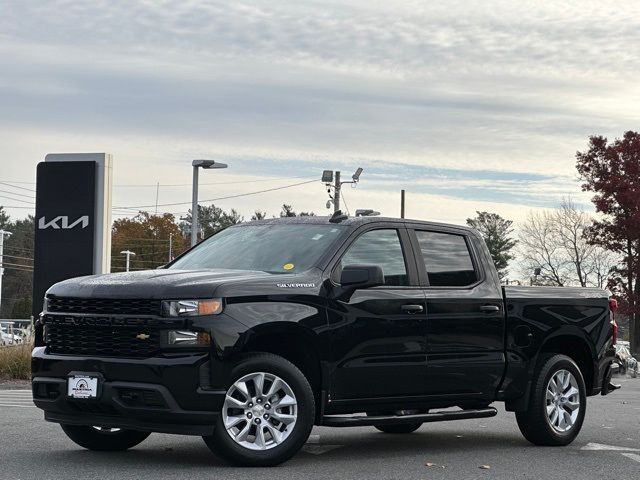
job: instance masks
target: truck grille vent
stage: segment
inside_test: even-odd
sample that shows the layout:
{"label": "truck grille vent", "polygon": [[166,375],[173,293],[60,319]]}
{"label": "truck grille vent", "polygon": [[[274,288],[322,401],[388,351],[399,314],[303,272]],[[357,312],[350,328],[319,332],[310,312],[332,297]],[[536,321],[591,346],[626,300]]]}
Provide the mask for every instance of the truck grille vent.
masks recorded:
{"label": "truck grille vent", "polygon": [[50,353],[55,354],[81,355],[88,356],[148,357],[154,356],[160,348],[160,332],[156,330],[142,330],[130,327],[124,328],[113,328],[63,325],[47,324],[45,330],[45,342]]}
{"label": "truck grille vent", "polygon": [[47,311],[54,313],[103,314],[126,315],[152,315],[156,316],[161,315],[161,300],[131,299],[107,299],[85,298],[57,297],[48,297],[48,302]]}

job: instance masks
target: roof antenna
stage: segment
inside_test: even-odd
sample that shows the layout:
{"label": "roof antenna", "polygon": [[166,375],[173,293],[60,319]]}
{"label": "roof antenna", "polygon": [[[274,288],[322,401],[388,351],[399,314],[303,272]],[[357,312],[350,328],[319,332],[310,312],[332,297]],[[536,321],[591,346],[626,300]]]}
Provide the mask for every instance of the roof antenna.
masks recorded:
{"label": "roof antenna", "polygon": [[347,219],[348,219],[348,215],[344,214],[341,210],[337,210],[329,219],[329,222],[334,223],[339,223]]}
{"label": "roof antenna", "polygon": [[356,217],[365,216],[377,216],[381,213],[372,209],[357,209],[355,213]]}

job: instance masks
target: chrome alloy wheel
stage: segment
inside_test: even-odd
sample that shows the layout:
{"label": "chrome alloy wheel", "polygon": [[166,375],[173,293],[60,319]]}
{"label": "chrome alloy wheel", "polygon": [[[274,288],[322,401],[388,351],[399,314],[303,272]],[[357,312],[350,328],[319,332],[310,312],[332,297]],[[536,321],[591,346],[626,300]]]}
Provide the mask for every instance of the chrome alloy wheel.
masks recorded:
{"label": "chrome alloy wheel", "polygon": [[227,432],[236,443],[251,450],[266,450],[277,446],[287,439],[293,430],[296,422],[298,409],[296,398],[290,386],[282,379],[274,374],[262,372],[257,372],[243,376],[232,385],[227,392],[222,412],[222,419]]}
{"label": "chrome alloy wheel", "polygon": [[547,385],[546,394],[546,406],[547,420],[552,428],[559,433],[565,433],[572,429],[579,415],[581,406],[579,390],[577,381],[573,374],[563,369],[556,372],[550,379]]}

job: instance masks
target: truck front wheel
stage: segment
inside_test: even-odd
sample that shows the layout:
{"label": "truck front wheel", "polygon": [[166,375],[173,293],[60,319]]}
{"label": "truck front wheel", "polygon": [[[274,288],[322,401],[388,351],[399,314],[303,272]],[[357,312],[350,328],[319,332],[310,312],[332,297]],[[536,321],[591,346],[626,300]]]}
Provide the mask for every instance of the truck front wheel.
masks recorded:
{"label": "truck front wheel", "polygon": [[99,451],[124,451],[137,445],[146,439],[151,434],[147,432],[111,428],[69,425],[62,424],[61,426],[66,435],[73,441],[80,446],[90,450]]}
{"label": "truck front wheel", "polygon": [[211,450],[233,464],[241,466],[271,466],[279,464],[287,460],[297,453],[307,440],[314,423],[315,413],[314,394],[304,374],[294,365],[284,358],[268,353],[257,353],[245,357],[234,366],[231,375],[232,382],[226,393],[225,400],[214,429],[213,435],[204,437],[204,441]]}
{"label": "truck front wheel", "polygon": [[569,444],[576,438],[580,431],[583,423],[586,409],[586,391],[583,376],[574,361],[565,355],[555,354],[547,354],[540,358],[536,374],[533,380],[528,410],[516,413],[517,423],[524,437],[532,443],[537,445],[554,446],[561,446]]}

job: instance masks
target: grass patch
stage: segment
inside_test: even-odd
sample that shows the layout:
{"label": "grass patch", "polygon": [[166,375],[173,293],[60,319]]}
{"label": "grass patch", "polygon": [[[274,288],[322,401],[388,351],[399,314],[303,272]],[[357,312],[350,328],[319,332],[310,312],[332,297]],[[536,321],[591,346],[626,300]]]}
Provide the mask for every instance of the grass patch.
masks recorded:
{"label": "grass patch", "polygon": [[23,344],[15,346],[0,347],[0,379],[21,380],[29,380],[31,376],[31,354],[33,347],[33,342],[26,342]]}

